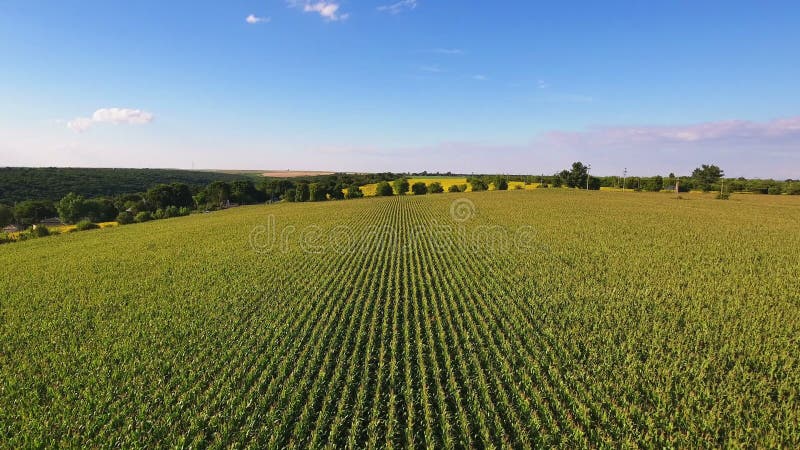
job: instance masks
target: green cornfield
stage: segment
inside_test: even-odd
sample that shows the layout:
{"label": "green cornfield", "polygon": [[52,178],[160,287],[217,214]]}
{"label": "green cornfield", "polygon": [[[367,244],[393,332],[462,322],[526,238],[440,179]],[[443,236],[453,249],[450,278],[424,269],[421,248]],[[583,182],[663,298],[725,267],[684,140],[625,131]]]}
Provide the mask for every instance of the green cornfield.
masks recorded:
{"label": "green cornfield", "polygon": [[32,240],[0,247],[0,447],[237,448],[399,447],[412,448],[800,448],[800,201],[791,197],[737,196],[728,202],[697,194],[678,201],[671,195],[542,189],[534,191],[481,192],[244,207],[213,213]]}

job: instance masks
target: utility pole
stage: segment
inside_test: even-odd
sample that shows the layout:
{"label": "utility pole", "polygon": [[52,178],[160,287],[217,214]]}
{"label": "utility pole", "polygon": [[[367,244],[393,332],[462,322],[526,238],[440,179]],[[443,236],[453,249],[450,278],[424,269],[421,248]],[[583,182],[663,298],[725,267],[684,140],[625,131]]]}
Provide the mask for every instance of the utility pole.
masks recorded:
{"label": "utility pole", "polygon": [[587,171],[586,188],[587,192],[589,189],[589,181],[590,177],[589,172],[590,174],[591,165],[587,165]]}
{"label": "utility pole", "polygon": [[627,173],[627,168],[624,168],[623,181],[622,189],[624,193],[625,192],[625,188]]}

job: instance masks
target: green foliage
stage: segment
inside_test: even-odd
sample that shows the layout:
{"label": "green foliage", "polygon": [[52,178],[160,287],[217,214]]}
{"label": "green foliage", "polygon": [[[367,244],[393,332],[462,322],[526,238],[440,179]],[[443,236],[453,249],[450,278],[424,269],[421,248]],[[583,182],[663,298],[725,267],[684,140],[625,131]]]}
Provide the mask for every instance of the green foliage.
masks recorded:
{"label": "green foliage", "polygon": [[428,193],[428,189],[426,184],[423,182],[416,182],[411,186],[411,190],[414,195],[424,195]]}
{"label": "green foliage", "polygon": [[[172,185],[162,184],[158,185],[148,190],[144,197],[150,209],[163,209],[169,206],[184,207],[189,207],[194,205],[194,200],[191,191],[188,186],[184,184],[177,183]],[[221,182],[213,182],[207,189],[212,199],[223,202],[230,198],[231,187],[227,183]]]}
{"label": "green foliage", "polygon": [[14,219],[14,212],[12,208],[8,206],[0,204],[0,227],[4,227],[12,223]]}
{"label": "green foliage", "polygon": [[84,197],[71,192],[61,199],[56,206],[57,211],[60,218],[64,223],[75,223],[85,216],[86,210]]}
{"label": "green foliage", "polygon": [[461,192],[459,185],[450,185],[448,188],[448,192],[453,193]]}
{"label": "green foliage", "polygon": [[202,203],[198,202],[198,206],[203,206],[207,208],[217,208],[225,206],[230,201],[231,193],[231,187],[228,183],[220,181],[214,181],[205,188],[203,194],[196,200],[200,200]]}
{"label": "green foliage", "polygon": [[391,185],[390,186],[388,182],[382,181],[384,182],[379,182],[376,187],[376,195],[379,196],[390,196],[394,195],[394,192]]}
{"label": "green foliage", "polygon": [[480,178],[474,177],[469,179],[468,178],[468,183],[471,185],[472,191],[476,192],[480,191],[484,191],[488,190],[488,186],[485,181]]}
{"label": "green foliage", "polygon": [[18,203],[14,209],[14,213],[16,221],[25,225],[31,225],[39,222],[44,219],[56,216],[57,212],[52,202],[48,200],[29,200]]}
{"label": "green foliage", "polygon": [[97,224],[87,220],[79,221],[76,225],[76,229],[79,231],[84,231],[89,230],[98,229],[101,227]]}
{"label": "green foliage", "polygon": [[311,183],[308,185],[309,193],[309,200],[315,202],[323,201],[327,199],[327,192],[325,188],[319,183]]}
{"label": "green foliage", "polygon": [[433,193],[431,194],[442,193],[444,192],[443,186],[438,182],[431,182],[428,186],[428,192]]}
{"label": "green foliage", "polygon": [[310,196],[310,192],[308,183],[302,183],[296,184],[295,193],[295,202],[305,202],[309,200]]}
{"label": "green foliage", "polygon": [[394,180],[393,185],[395,195],[403,195],[409,192],[409,184],[408,180],[404,178],[399,178],[401,179]]}
{"label": "green foliage", "polygon": [[212,172],[163,169],[44,168],[0,168],[0,203],[12,204],[31,199],[45,199],[56,202],[71,192],[89,198],[105,196],[110,197],[122,194],[143,192],[158,184],[182,183],[195,188],[205,186],[213,181],[232,181],[252,178],[250,176]]}
{"label": "green foliage", "polygon": [[714,184],[718,183],[720,179],[724,174],[722,170],[717,165],[708,165],[704,164],[700,167],[695,169],[692,174],[692,178],[696,188],[706,192],[712,190]]}
{"label": "green foliage", "polygon": [[125,225],[130,224],[134,222],[134,217],[131,213],[126,211],[122,211],[117,215],[116,220],[120,225]]}
{"label": "green foliage", "polygon": [[[257,189],[254,183],[250,180],[242,180],[230,183],[230,201],[239,204],[252,204],[264,202],[267,198],[266,191]],[[188,207],[192,205],[184,205]]]}
{"label": "green foliage", "polygon": [[362,198],[364,195],[362,191],[358,185],[352,185],[348,186],[347,191],[345,197],[348,199]]}
{"label": "green foliage", "polygon": [[496,191],[497,190],[508,190],[508,182],[506,178],[504,177],[496,177],[493,181],[494,186]]}
{"label": "green foliage", "polygon": [[134,218],[134,222],[140,223],[147,222],[153,220],[153,217],[149,211],[143,211],[138,213],[137,213]]}
{"label": "green foliage", "polygon": [[33,238],[38,238],[50,236],[51,234],[50,230],[45,226],[40,225],[36,225],[31,228],[29,232],[29,236]]}
{"label": "green foliage", "polygon": [[588,173],[588,166],[587,166],[580,162],[574,162],[572,165],[570,170],[564,170],[558,174],[557,178],[558,178],[560,182],[558,188],[562,185],[572,188],[586,188]]}
{"label": "green foliage", "polygon": [[780,195],[782,192],[781,188],[778,186],[770,186],[768,189],[767,193],[770,195]]}

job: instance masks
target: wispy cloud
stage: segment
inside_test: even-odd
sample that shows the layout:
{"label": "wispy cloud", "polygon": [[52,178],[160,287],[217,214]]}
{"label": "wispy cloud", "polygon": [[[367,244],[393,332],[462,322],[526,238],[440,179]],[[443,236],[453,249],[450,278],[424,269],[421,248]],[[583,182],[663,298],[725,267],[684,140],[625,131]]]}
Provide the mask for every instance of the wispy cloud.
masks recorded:
{"label": "wispy cloud", "polygon": [[412,10],[417,7],[417,0],[402,0],[395,3],[379,6],[377,9],[378,11],[387,12],[391,14],[398,14],[402,12]]}
{"label": "wispy cloud", "polygon": [[287,0],[290,7],[300,8],[307,13],[318,13],[325,21],[344,21],[349,17],[349,13],[344,13],[340,12],[341,4],[334,1],[322,0],[318,1],[296,0]]}
{"label": "wispy cloud", "polygon": [[433,73],[441,73],[445,71],[442,68],[437,65],[424,65],[419,67],[419,70],[424,72]]}
{"label": "wispy cloud", "polygon": [[537,87],[540,89],[545,89],[549,88],[549,84],[544,80],[543,79],[539,79],[538,81],[537,79]]}
{"label": "wispy cloud", "polygon": [[245,19],[246,23],[250,24],[267,23],[271,21],[271,17],[263,17],[257,16],[253,14],[249,14]]}
{"label": "wispy cloud", "polygon": [[430,49],[420,50],[418,53],[426,53],[446,55],[463,55],[467,53],[464,50],[456,48],[434,48]]}
{"label": "wispy cloud", "polygon": [[665,145],[703,143],[728,143],[748,141],[761,143],[789,138],[800,138],[800,117],[793,117],[764,122],[757,122],[742,120],[735,120],[673,126],[627,126],[603,127],[582,131],[555,131],[545,134],[545,139],[549,142],[562,145],[601,145],[636,146],[644,144],[651,145]]}
{"label": "wispy cloud", "polygon": [[118,125],[123,124],[139,125],[151,123],[154,119],[154,114],[137,109],[117,108],[103,108],[95,111],[91,117],[79,117],[72,120],[67,123],[67,127],[79,133],[87,130],[96,124],[107,123]]}
{"label": "wispy cloud", "polygon": [[481,74],[477,74],[470,77],[474,80],[479,81],[487,81],[488,79],[489,78],[485,75]]}

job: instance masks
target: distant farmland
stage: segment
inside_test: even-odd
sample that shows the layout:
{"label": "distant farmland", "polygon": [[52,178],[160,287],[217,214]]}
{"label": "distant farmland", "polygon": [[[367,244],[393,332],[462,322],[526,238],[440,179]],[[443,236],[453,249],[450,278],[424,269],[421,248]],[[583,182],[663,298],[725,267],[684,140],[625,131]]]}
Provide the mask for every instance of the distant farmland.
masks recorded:
{"label": "distant farmland", "polygon": [[244,207],[213,213],[32,240],[0,248],[0,447],[198,447],[305,448],[330,444],[358,447],[606,447],[615,448],[800,447],[800,198],[745,195],[726,202],[699,195],[678,201],[672,195],[541,189],[529,191],[480,192]]}

